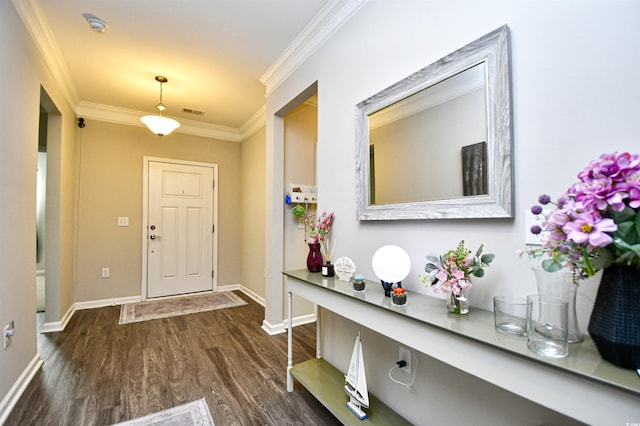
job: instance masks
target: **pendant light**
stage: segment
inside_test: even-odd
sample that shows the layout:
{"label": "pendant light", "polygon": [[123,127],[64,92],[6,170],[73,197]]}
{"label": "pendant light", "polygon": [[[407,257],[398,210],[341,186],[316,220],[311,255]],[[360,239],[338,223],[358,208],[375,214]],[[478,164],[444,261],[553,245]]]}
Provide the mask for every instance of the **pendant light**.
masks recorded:
{"label": "pendant light", "polygon": [[169,134],[179,127],[180,127],[180,123],[173,119],[162,116],[162,112],[166,109],[162,102],[162,84],[168,82],[167,78],[160,76],[156,76],[154,79],[160,83],[160,102],[155,106],[159,111],[159,115],[149,115],[141,117],[141,121],[155,134],[162,137]]}

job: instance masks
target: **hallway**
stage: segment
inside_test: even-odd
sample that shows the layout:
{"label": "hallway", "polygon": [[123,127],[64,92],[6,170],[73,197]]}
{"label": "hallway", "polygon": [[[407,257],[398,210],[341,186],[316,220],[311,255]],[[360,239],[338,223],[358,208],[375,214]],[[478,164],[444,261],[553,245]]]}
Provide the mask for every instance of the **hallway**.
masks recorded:
{"label": "hallway", "polygon": [[[268,336],[259,327],[265,313],[262,307],[242,294],[238,293],[249,304],[239,307],[118,326],[119,306],[77,311],[63,333],[38,334],[39,351],[44,363],[7,419],[6,425],[106,425],[142,416],[205,397],[216,425],[333,425],[339,422],[300,386],[292,394],[286,393],[286,335]],[[315,355],[315,324],[297,327],[294,351],[297,362]],[[42,314],[38,314],[39,327],[44,319]]]}

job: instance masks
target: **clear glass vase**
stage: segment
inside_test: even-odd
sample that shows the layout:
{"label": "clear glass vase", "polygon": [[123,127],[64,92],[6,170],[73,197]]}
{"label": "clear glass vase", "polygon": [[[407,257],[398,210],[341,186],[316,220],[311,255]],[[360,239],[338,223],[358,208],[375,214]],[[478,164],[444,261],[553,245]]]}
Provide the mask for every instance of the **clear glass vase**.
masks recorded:
{"label": "clear glass vase", "polygon": [[580,332],[578,324],[576,309],[576,298],[578,285],[572,281],[572,273],[567,270],[563,270],[555,272],[547,272],[541,267],[532,267],[536,279],[538,294],[542,296],[548,296],[562,299],[568,301],[568,343],[577,343],[583,341],[583,336]]}
{"label": "clear glass vase", "polygon": [[447,305],[448,311],[455,314],[462,315],[466,315],[469,311],[469,307],[467,298],[465,297],[464,290],[461,289],[459,294],[456,295],[455,293],[451,292],[448,294]]}

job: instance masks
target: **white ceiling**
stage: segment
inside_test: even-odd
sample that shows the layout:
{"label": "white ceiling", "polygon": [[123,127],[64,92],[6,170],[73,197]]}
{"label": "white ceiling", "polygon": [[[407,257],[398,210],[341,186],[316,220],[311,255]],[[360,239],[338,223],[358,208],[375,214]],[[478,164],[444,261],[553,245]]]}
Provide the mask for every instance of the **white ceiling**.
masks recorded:
{"label": "white ceiling", "polygon": [[[46,50],[45,57],[57,80],[61,80],[76,111],[115,107],[142,113],[156,113],[155,107],[159,98],[159,84],[153,79],[157,74],[169,78],[163,89],[163,103],[168,107],[164,114],[182,121],[190,120],[239,129],[265,105],[265,75],[279,61],[300,35],[331,8],[344,7],[344,3],[362,4],[364,1],[309,0],[14,0],[14,4],[33,35],[42,50]],[[91,13],[107,22],[109,29],[103,34],[92,32],[82,13]],[[202,117],[181,112],[182,108],[205,111]],[[23,3],[30,5],[25,14]]]}

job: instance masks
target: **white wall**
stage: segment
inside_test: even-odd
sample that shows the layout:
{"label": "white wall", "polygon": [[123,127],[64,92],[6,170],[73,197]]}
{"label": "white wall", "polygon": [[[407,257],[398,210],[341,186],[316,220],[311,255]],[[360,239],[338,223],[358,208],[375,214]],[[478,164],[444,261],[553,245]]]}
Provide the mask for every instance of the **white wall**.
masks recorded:
{"label": "white wall", "polygon": [[[640,25],[640,3],[633,1],[473,1],[370,1],[335,35],[267,98],[267,141],[272,141],[276,157],[267,169],[277,166],[278,138],[269,135],[271,115],[316,80],[318,84],[318,164],[319,208],[336,211],[334,234],[339,242],[335,256],[350,256],[366,278],[375,279],[369,263],[375,249],[386,244],[399,244],[410,254],[413,265],[409,277],[403,282],[410,292],[428,293],[418,277],[423,271],[425,253],[446,251],[463,238],[472,249],[485,242],[486,250],[497,255],[485,278],[476,281],[470,296],[471,306],[491,309],[491,297],[498,294],[525,295],[536,291],[530,261],[516,258],[515,250],[524,246],[525,228],[524,213],[542,192],[557,197],[573,182],[577,173],[600,153],[627,150],[638,151],[640,97],[637,70],[640,65]],[[516,218],[512,220],[407,221],[366,223],[355,220],[354,111],[355,104],[505,23],[511,30]],[[394,385],[384,377],[397,356],[397,345],[386,337],[366,335],[380,349],[366,367],[371,375],[371,391],[417,424],[438,423],[450,420],[447,402],[459,397],[462,403],[456,405],[456,423],[493,424],[558,424],[567,421],[542,408],[507,393],[489,400],[481,407],[476,405],[479,395],[501,394],[495,387],[444,366],[438,361],[421,356],[416,388],[413,393]],[[356,326],[342,318],[330,315],[325,328],[326,358],[337,366],[346,366]],[[585,282],[579,292],[584,329],[597,282]]]}

